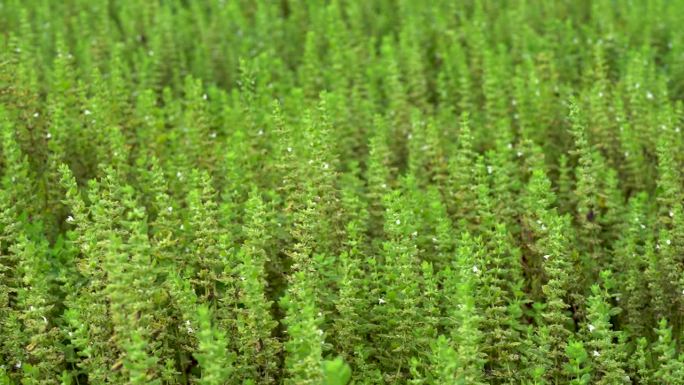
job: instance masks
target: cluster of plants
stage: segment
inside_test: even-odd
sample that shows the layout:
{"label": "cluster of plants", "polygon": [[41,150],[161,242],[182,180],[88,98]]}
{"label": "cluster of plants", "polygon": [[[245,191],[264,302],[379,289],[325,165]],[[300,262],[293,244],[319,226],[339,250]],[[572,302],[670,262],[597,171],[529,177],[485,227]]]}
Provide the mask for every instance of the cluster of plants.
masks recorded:
{"label": "cluster of plants", "polygon": [[684,104],[684,0],[461,0],[62,0],[4,0],[0,6],[0,384],[199,384],[203,385],[488,384],[684,384]]}

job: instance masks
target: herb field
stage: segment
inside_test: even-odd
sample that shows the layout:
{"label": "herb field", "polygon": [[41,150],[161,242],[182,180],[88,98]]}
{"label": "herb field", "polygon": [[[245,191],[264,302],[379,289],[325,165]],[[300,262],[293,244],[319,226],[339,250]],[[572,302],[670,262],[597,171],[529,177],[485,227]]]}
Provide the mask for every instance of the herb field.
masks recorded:
{"label": "herb field", "polygon": [[684,0],[367,0],[0,0],[0,384],[308,385],[389,384],[431,385],[684,384]]}

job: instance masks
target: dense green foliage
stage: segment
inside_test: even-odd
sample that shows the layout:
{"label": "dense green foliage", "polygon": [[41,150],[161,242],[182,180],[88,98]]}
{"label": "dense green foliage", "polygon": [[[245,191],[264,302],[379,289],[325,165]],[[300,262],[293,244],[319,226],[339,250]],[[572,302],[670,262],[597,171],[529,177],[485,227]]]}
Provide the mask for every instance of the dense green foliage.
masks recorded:
{"label": "dense green foliage", "polygon": [[467,0],[202,0],[5,0],[0,7],[0,384],[287,384],[409,384],[414,385],[471,384],[684,384],[684,107],[684,0]]}

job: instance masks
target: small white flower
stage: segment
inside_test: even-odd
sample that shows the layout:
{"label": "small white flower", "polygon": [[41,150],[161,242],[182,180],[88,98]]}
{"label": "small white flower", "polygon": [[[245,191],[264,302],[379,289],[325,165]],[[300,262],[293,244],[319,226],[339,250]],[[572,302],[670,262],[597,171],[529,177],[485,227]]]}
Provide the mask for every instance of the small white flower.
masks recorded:
{"label": "small white flower", "polygon": [[37,112],[36,111],[33,115],[34,118],[38,118],[39,117],[39,113]]}
{"label": "small white flower", "polygon": [[625,158],[629,157],[629,153],[630,152],[626,151],[624,153]]}
{"label": "small white flower", "polygon": [[260,136],[262,136],[264,133],[265,132],[261,129],[256,133]]}
{"label": "small white flower", "polygon": [[84,115],[90,115],[93,113],[88,109],[87,109],[83,111]]}
{"label": "small white flower", "polygon": [[669,239],[667,239],[666,242],[667,245],[671,245],[671,240]]}
{"label": "small white flower", "polygon": [[202,100],[207,100],[208,98],[207,94],[205,94],[207,93],[203,94],[202,98],[204,99]]}
{"label": "small white flower", "polygon": [[654,96],[650,91],[646,93],[646,95],[647,99],[651,100],[655,97]]}
{"label": "small white flower", "polygon": [[378,300],[378,304],[380,304],[381,305],[386,303],[386,302],[383,298],[379,298]]}
{"label": "small white flower", "polygon": [[380,186],[384,189],[388,188],[387,187],[387,185],[388,184],[384,183]]}
{"label": "small white flower", "polygon": [[487,166],[487,172],[488,174],[492,174],[493,170],[493,167],[491,166]]}
{"label": "small white flower", "polygon": [[51,133],[48,132],[45,137],[47,138],[45,139],[51,139],[52,137]]}
{"label": "small white flower", "polygon": [[400,225],[401,224],[401,220],[399,219],[398,219],[395,221],[396,225]]}
{"label": "small white flower", "polygon": [[245,281],[247,279],[243,276],[240,276],[241,281]]}
{"label": "small white flower", "polygon": [[46,317],[44,316],[42,316],[42,319],[45,324],[48,324],[48,321]]}
{"label": "small white flower", "polygon": [[20,361],[19,360],[15,366],[18,370],[19,369],[22,367],[22,362]]}
{"label": "small white flower", "polygon": [[323,169],[325,169],[325,170],[329,169],[329,164],[326,162],[324,162],[323,165]]}
{"label": "small white flower", "polygon": [[437,243],[438,241],[438,239],[434,237],[431,238],[432,242]]}
{"label": "small white flower", "polygon": [[74,222],[74,220],[73,216],[69,215],[66,220],[66,222],[70,223]]}
{"label": "small white flower", "polygon": [[508,149],[512,149],[513,148],[513,144],[511,143],[510,142],[507,146]]}
{"label": "small white flower", "polygon": [[594,350],[592,354],[593,354],[594,357],[599,357],[600,355],[600,353],[596,350]]}
{"label": "small white flower", "polygon": [[415,231],[411,234],[413,237],[417,237],[418,233],[419,232]]}
{"label": "small white flower", "polygon": [[180,179],[182,176],[182,174],[179,170],[176,174],[176,177]]}
{"label": "small white flower", "polygon": [[669,211],[669,215],[670,217],[674,217],[674,212],[673,211]]}
{"label": "small white flower", "polygon": [[550,255],[546,254],[548,255],[544,255],[543,257],[546,261],[547,260],[550,258]]}
{"label": "small white flower", "polygon": [[520,151],[518,151],[516,155],[518,156],[516,157],[522,157],[523,155],[524,154]]}
{"label": "small white flower", "polygon": [[647,227],[643,224],[640,224],[640,226],[643,230],[644,229]]}
{"label": "small white flower", "polygon": [[174,211],[173,210],[173,208],[174,207],[171,206],[167,207],[167,211],[170,212]]}
{"label": "small white flower", "polygon": [[413,136],[412,135],[410,132],[407,136],[407,139],[411,140]]}
{"label": "small white flower", "polygon": [[588,327],[589,331],[592,332],[595,330],[595,326],[591,324],[589,324]]}
{"label": "small white flower", "polygon": [[324,332],[322,331],[324,330],[318,329],[317,332],[319,336],[322,336]]}
{"label": "small white flower", "polygon": [[184,230],[184,226],[182,223],[180,226],[180,230]]}
{"label": "small white flower", "polygon": [[30,311],[34,311],[35,309],[35,308],[32,304],[29,308]]}
{"label": "small white flower", "polygon": [[598,95],[601,99],[603,96],[603,92],[599,92]]}
{"label": "small white flower", "polygon": [[216,132],[212,132],[210,135],[211,138],[213,139],[217,137],[217,133]]}
{"label": "small white flower", "polygon": [[547,229],[545,225],[543,223],[541,226],[541,230],[544,231]]}
{"label": "small white flower", "polygon": [[290,153],[292,152],[292,148],[291,147],[287,147],[287,152]]}
{"label": "small white flower", "polygon": [[660,244],[656,244],[655,248],[658,250],[660,250]]}
{"label": "small white flower", "polygon": [[473,273],[477,274],[480,271],[476,265],[472,268]]}

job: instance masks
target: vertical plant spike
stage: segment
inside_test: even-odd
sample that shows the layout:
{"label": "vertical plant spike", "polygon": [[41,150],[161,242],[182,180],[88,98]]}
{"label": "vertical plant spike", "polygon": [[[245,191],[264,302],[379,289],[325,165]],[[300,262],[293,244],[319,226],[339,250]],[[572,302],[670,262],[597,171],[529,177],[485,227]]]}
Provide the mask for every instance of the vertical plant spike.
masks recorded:
{"label": "vertical plant spike", "polygon": [[238,263],[237,272],[239,276],[238,289],[238,300],[244,307],[238,314],[237,325],[238,337],[241,342],[237,345],[240,351],[235,364],[236,370],[245,381],[252,381],[266,384],[274,382],[277,375],[278,364],[281,347],[280,342],[272,335],[277,324],[272,318],[271,311],[271,302],[267,300],[267,286],[265,266],[271,259],[266,250],[269,239],[265,221],[266,217],[265,207],[257,189],[253,189],[246,204],[245,217],[247,222],[245,232],[246,239],[238,255]]}
{"label": "vertical plant spike", "polygon": [[569,260],[569,243],[566,233],[570,227],[568,217],[549,217],[549,231],[547,238],[543,240],[542,246],[545,250],[543,257],[543,267],[548,280],[542,289],[546,299],[546,307],[542,313],[548,334],[548,357],[552,363],[552,367],[548,369],[548,377],[551,382],[556,381],[560,378],[560,372],[565,361],[563,353],[571,335],[572,320],[568,313],[570,306],[568,298],[572,288],[571,275],[567,272],[573,268]]}
{"label": "vertical plant spike", "polygon": [[678,356],[675,345],[675,341],[673,340],[671,327],[669,327],[666,319],[662,318],[658,323],[658,327],[655,331],[658,339],[653,344],[652,349],[655,362],[655,367],[651,375],[652,376],[650,380],[654,383],[671,384],[678,384],[681,380],[680,376],[684,371],[684,363],[681,356]]}
{"label": "vertical plant spike", "polygon": [[602,255],[599,234],[601,228],[598,222],[601,215],[600,206],[597,200],[597,186],[599,182],[597,173],[596,154],[588,140],[583,115],[576,101],[570,101],[570,108],[571,132],[574,138],[578,160],[575,177],[577,182],[574,193],[577,204],[576,211],[576,221],[579,225],[580,238],[584,243],[582,251],[587,254],[587,260],[583,263],[591,270],[596,270]]}
{"label": "vertical plant spike", "polygon": [[198,383],[205,385],[219,385],[228,383],[233,371],[232,367],[234,358],[227,350],[227,344],[223,333],[212,326],[210,312],[206,306],[200,306],[197,311],[198,337],[198,351],[196,355],[201,371],[201,373]]}
{"label": "vertical plant spike", "polygon": [[588,298],[587,315],[588,328],[587,346],[590,350],[594,369],[594,379],[597,384],[626,384],[631,381],[625,372],[625,363],[626,359],[624,349],[620,344],[618,333],[612,329],[610,319],[616,310],[611,304],[611,292],[615,284],[609,270],[601,273],[603,285],[592,285],[592,295]]}
{"label": "vertical plant spike", "polygon": [[54,291],[54,283],[49,274],[51,262],[48,258],[47,240],[39,238],[34,240],[28,237],[36,237],[32,233],[40,229],[32,229],[29,233],[24,233],[19,236],[17,245],[12,246],[19,259],[19,270],[22,276],[22,286],[17,292],[18,308],[21,312],[19,316],[25,336],[23,339],[25,354],[23,358],[19,357],[22,361],[23,375],[22,382],[30,384],[55,384],[60,373],[60,368],[63,364],[64,358],[63,345],[59,342],[60,334],[54,320],[55,296],[50,293]]}
{"label": "vertical plant spike", "polygon": [[460,130],[458,140],[458,150],[455,155],[450,158],[448,169],[449,170],[447,194],[448,204],[454,217],[454,222],[459,224],[462,227],[471,224],[474,220],[472,211],[467,209],[467,202],[472,202],[476,200],[475,193],[475,154],[473,148],[473,138],[470,129],[470,124],[468,112],[462,112]]}
{"label": "vertical plant spike", "polygon": [[564,372],[566,376],[568,383],[574,385],[585,385],[590,383],[593,369],[589,363],[589,355],[581,342],[569,340],[566,349],[567,362],[564,367]]}
{"label": "vertical plant spike", "polygon": [[483,344],[484,336],[482,330],[482,314],[476,303],[477,286],[482,272],[480,242],[472,238],[467,232],[461,238],[462,246],[459,250],[455,268],[462,280],[457,284],[458,308],[456,317],[459,322],[457,328],[451,330],[452,336],[456,342],[456,360],[458,367],[456,374],[457,383],[465,383],[482,384],[486,383],[484,368],[488,358],[485,353]]}
{"label": "vertical plant spike", "polygon": [[288,340],[284,345],[285,349],[285,384],[319,384],[324,377],[322,353],[324,338],[324,332],[320,327],[321,319],[320,312],[316,313],[315,296],[310,279],[305,271],[300,271],[293,277],[295,281],[291,284],[289,292],[281,301],[282,305],[287,310],[284,322],[287,328]]}
{"label": "vertical plant spike", "polygon": [[634,353],[630,360],[630,377],[639,379],[645,383],[650,383],[651,374],[648,361],[650,357],[647,351],[648,347],[648,342],[644,337],[637,339],[636,348]]}
{"label": "vertical plant spike", "polygon": [[[373,312],[378,324],[378,330],[372,338],[376,341],[376,351],[381,349],[385,353],[378,352],[380,361],[385,368],[393,368],[386,373],[395,371],[390,378],[405,376],[404,370],[408,370],[410,358],[417,350],[422,342],[412,336],[419,324],[417,316],[420,303],[418,252],[415,241],[416,221],[408,207],[408,198],[397,189],[385,196],[386,209],[384,230],[387,240],[383,243],[382,256],[385,265],[381,268],[383,281],[374,283],[378,286],[379,296],[376,300]],[[395,354],[387,354],[390,352],[398,352]]]}
{"label": "vertical plant spike", "polygon": [[[31,177],[31,171],[28,157],[23,153],[16,138],[15,127],[9,119],[4,109],[0,105],[0,126],[2,137],[3,174],[2,185],[10,201],[17,216],[25,216],[32,217],[38,214],[37,207],[33,208],[38,202],[29,198],[33,195],[30,191],[37,190],[34,182]],[[5,227],[13,225],[17,227],[18,223],[13,224],[6,224]]]}

